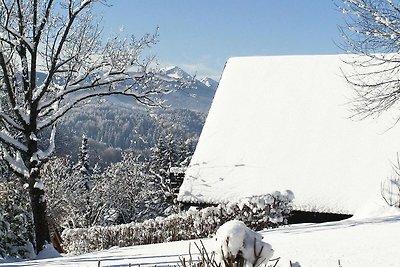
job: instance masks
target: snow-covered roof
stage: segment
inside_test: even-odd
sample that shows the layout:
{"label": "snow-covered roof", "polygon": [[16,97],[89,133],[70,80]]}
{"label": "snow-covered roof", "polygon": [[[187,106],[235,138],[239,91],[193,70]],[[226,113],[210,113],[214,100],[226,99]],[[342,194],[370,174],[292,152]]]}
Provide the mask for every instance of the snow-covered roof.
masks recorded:
{"label": "snow-covered roof", "polygon": [[170,167],[169,172],[172,173],[179,174],[183,173],[181,174],[185,173],[185,172],[187,168],[185,167]]}
{"label": "snow-covered roof", "polygon": [[349,119],[350,113],[348,104],[353,92],[343,77],[341,70],[349,67],[341,61],[348,56],[344,55],[326,55],[322,56],[283,56],[231,58],[227,63],[199,141],[179,193],[178,200],[195,203],[214,203],[230,201],[244,197],[289,189],[295,193],[294,207],[299,210],[352,214],[359,208],[369,201],[381,201],[380,190],[382,181],[392,174],[392,164],[396,159],[396,154],[400,149],[400,125],[389,130],[395,120],[389,116],[358,121]]}

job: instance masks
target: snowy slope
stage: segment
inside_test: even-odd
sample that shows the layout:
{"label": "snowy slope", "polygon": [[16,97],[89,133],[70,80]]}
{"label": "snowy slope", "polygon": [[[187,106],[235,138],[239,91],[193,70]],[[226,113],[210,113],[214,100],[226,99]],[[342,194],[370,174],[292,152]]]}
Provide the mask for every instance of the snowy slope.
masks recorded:
{"label": "snowy slope", "polygon": [[345,55],[329,55],[325,56],[286,56],[231,58],[227,63],[198,144],[180,191],[179,199],[188,202],[222,202],[252,195],[267,193],[276,190],[292,189],[296,198],[294,202],[296,209],[309,211],[334,212],[351,214],[365,203],[381,201],[380,192],[381,180],[391,175],[392,165],[400,148],[400,126],[387,131],[393,123],[393,119],[381,118],[375,120],[353,121],[348,118],[350,114],[347,105],[352,93],[341,73],[340,68],[348,68],[342,61]]}
{"label": "snowy slope", "polygon": [[[398,257],[398,238],[400,234],[400,217],[399,212],[383,217],[350,219],[345,221],[316,224],[306,224],[294,225],[262,232],[265,241],[272,245],[275,252],[273,258],[281,257],[276,267],[288,267],[290,261],[299,263],[303,266],[330,267],[339,267],[338,261],[340,260],[342,266],[360,267],[373,266],[392,267],[399,266]],[[68,267],[77,266],[97,266],[100,259],[100,266],[138,266],[169,266],[178,262],[180,255],[188,258],[189,242],[192,246],[191,252],[197,252],[192,242],[199,241],[182,241],[168,243],[112,249],[78,256],[67,256],[60,258],[18,262],[0,263],[0,266],[29,266],[33,267],[60,266]],[[204,242],[208,250],[212,250],[214,246],[214,239],[206,239]]]}

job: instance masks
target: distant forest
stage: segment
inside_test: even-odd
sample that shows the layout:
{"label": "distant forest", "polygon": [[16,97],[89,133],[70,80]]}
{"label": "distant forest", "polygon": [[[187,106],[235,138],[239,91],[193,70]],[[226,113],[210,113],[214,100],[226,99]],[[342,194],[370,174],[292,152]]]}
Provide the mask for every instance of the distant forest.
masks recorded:
{"label": "distant forest", "polygon": [[153,108],[151,109],[122,107],[107,102],[100,104],[90,104],[81,109],[79,108],[70,112],[63,120],[58,129],[56,142],[57,154],[62,155],[70,155],[72,160],[76,161],[83,133],[89,138],[89,151],[91,164],[98,163],[103,167],[108,165],[113,162],[121,160],[121,152],[128,149],[136,153],[141,156],[148,158],[150,154],[150,149],[156,145],[158,140],[171,136],[176,140],[187,143],[189,147],[194,150],[206,118],[206,114],[185,109],[169,109]]}

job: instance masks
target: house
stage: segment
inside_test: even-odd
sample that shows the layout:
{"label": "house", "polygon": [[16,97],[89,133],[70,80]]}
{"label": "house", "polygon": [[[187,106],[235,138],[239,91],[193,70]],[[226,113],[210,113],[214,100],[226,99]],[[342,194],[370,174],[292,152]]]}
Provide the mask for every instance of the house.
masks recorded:
{"label": "house", "polygon": [[400,148],[400,127],[392,127],[396,120],[387,112],[377,119],[351,120],[350,103],[354,92],[344,78],[342,71],[349,71],[351,67],[342,61],[351,55],[324,55],[322,56],[279,56],[230,58],[227,63],[193,157],[187,170],[178,197],[181,202],[196,204],[213,204],[235,200],[245,197],[289,189],[294,192],[295,198],[293,204],[296,211],[334,215],[350,215],[369,203],[382,203],[381,182],[393,174],[392,165]]}

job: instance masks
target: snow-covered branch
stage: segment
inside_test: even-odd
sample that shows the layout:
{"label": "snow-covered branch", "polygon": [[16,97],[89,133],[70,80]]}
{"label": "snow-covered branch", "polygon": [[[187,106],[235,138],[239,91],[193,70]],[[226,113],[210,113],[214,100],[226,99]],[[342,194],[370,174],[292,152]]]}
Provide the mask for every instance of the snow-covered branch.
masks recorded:
{"label": "snow-covered branch", "polygon": [[44,161],[46,160],[54,153],[55,149],[55,137],[57,128],[56,125],[53,125],[49,140],[49,144],[48,148],[44,151],[43,151],[39,149],[37,153],[37,159],[40,161]]}
{"label": "snow-covered branch", "polygon": [[130,96],[140,103],[150,106],[156,106],[161,104],[157,102],[158,101],[150,96],[157,93],[154,91],[147,91],[144,93],[139,93],[132,91],[127,88],[120,90],[110,91],[106,88],[102,90],[89,91],[79,95],[78,97],[74,97],[65,104],[56,109],[52,115],[48,116],[44,119],[38,122],[38,130],[41,130],[51,125],[52,125],[66,113],[80,103],[90,98],[107,96],[116,95],[121,95]]}
{"label": "snow-covered branch", "polygon": [[[41,92],[37,96],[36,101],[39,101],[44,95],[47,91],[54,77],[57,72],[60,62],[60,56],[65,47],[68,42],[74,42],[73,40],[69,40],[70,35],[73,28],[74,23],[78,16],[89,4],[93,2],[92,0],[85,0],[79,7],[74,10],[70,10],[73,4],[73,0],[69,0],[69,17],[67,22],[57,30],[57,34],[55,39],[53,41],[51,52],[51,61],[49,67],[48,74],[43,84],[43,88]],[[81,40],[75,40],[75,42],[79,41]],[[47,46],[51,44],[46,44]]]}
{"label": "snow-covered branch", "polygon": [[3,131],[0,131],[0,142],[19,151],[23,152],[27,152],[28,150],[27,146],[23,144],[19,141],[10,136],[5,130],[1,130]]}
{"label": "snow-covered branch", "polygon": [[7,123],[7,124],[11,126],[16,130],[22,131],[23,129],[24,128],[20,125],[13,119],[9,116],[3,112],[0,112],[0,119]]}
{"label": "snow-covered branch", "polygon": [[[34,48],[34,46],[30,40],[25,36],[21,35],[16,31],[13,29],[6,27],[5,27],[2,25],[0,25],[1,29],[2,28],[9,33],[16,39],[14,40],[18,40],[24,43],[26,48],[32,53]],[[7,41],[11,44],[15,44],[11,41]]]}
{"label": "snow-covered branch", "polygon": [[36,46],[38,45],[41,37],[41,35],[47,22],[49,18],[50,12],[53,5],[53,0],[49,0],[48,4],[47,5],[43,16],[39,25],[38,25],[34,34],[35,34],[34,40],[36,44]]}
{"label": "snow-covered branch", "polygon": [[30,174],[28,169],[22,159],[20,152],[16,152],[16,155],[14,159],[11,155],[10,155],[6,149],[3,149],[3,158],[7,163],[12,170],[20,176],[21,176],[28,179]]}
{"label": "snow-covered branch", "polygon": [[[53,85],[59,88],[59,93],[54,96],[50,99],[40,104],[38,108],[41,113],[47,115],[53,111],[52,118],[46,118],[46,123],[42,122],[39,127],[41,129],[49,125],[54,122],[77,104],[89,98],[111,95],[125,95],[134,97],[139,102],[146,105],[153,106],[162,104],[151,97],[157,94],[170,92],[171,88],[165,86],[165,82],[177,81],[177,79],[160,73],[153,73],[145,71],[132,71],[125,73],[101,73],[94,75],[85,74],[85,77],[94,76],[92,80],[85,81],[76,85],[74,81],[72,86],[64,85]],[[67,104],[59,105],[61,101],[67,102]],[[179,81],[183,83],[177,86],[183,86],[184,82]],[[54,108],[55,104],[61,107]],[[184,81],[189,83],[191,81]]]}
{"label": "snow-covered branch", "polygon": [[14,72],[11,70],[9,70],[9,66],[8,61],[4,58],[4,54],[1,49],[0,52],[0,67],[2,71],[2,77],[3,85],[1,86],[4,86],[7,92],[9,103],[20,123],[24,126],[26,125],[26,122],[23,117],[20,111],[17,107],[17,96],[15,92],[15,89],[13,80]]}

